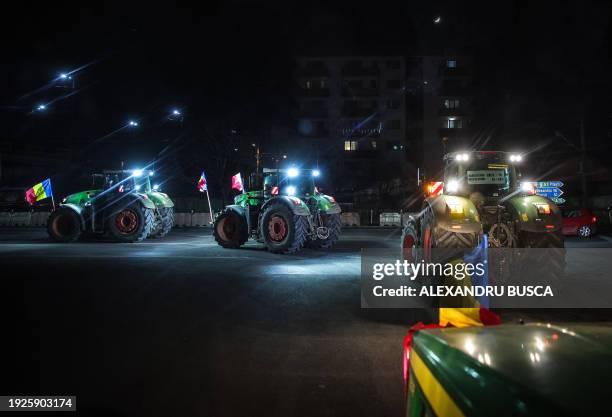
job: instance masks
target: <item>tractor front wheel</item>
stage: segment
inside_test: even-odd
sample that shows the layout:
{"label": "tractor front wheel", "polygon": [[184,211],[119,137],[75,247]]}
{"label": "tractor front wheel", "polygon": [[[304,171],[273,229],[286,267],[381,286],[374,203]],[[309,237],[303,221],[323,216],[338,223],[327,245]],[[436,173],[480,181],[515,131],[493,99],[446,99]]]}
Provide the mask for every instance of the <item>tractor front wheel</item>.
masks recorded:
{"label": "tractor front wheel", "polygon": [[238,248],[248,241],[247,220],[234,211],[226,208],[215,219],[213,227],[213,234],[216,242],[222,247],[234,249]]}
{"label": "tractor front wheel", "polygon": [[321,239],[311,240],[307,243],[309,247],[315,249],[330,249],[339,239],[341,232],[342,225],[341,218],[340,214],[323,214],[321,216],[323,224],[321,226],[328,228],[328,235],[326,239]]}
{"label": "tractor front wheel", "polygon": [[118,241],[127,243],[144,241],[152,231],[154,224],[154,214],[152,209],[148,209],[137,203],[134,203],[113,213],[108,220],[108,228],[112,236]]}
{"label": "tractor front wheel", "polygon": [[174,211],[172,207],[164,208],[159,209],[161,217],[161,223],[156,233],[155,233],[150,237],[157,238],[162,238],[166,236],[171,230],[174,225]]}
{"label": "tractor front wheel", "polygon": [[270,252],[282,254],[290,254],[295,253],[302,249],[307,239],[308,222],[306,216],[295,215],[289,208],[282,204],[273,204],[266,208],[261,218],[260,230],[265,244]]}
{"label": "tractor front wheel", "polygon": [[47,227],[48,233],[52,240],[62,243],[74,242],[80,237],[82,232],[80,219],[78,214],[72,209],[65,207],[60,207],[60,208],[52,212],[49,217]]}

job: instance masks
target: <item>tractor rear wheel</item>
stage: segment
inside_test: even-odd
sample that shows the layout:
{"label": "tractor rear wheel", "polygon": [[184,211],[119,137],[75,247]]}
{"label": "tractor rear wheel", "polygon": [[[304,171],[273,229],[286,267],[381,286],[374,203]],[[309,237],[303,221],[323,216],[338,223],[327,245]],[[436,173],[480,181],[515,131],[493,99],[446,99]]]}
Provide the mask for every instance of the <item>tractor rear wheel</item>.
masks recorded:
{"label": "tractor rear wheel", "polygon": [[52,212],[49,217],[47,227],[48,233],[52,240],[62,243],[74,242],[80,237],[82,232],[80,219],[78,214],[72,209],[65,207],[60,207],[60,208]]}
{"label": "tractor rear wheel", "polygon": [[551,282],[555,282],[564,275],[566,263],[565,257],[566,253],[563,236],[559,233],[536,233],[524,232],[521,237],[522,247],[527,249],[524,252],[526,257],[525,261],[520,264],[529,269],[527,273],[531,276],[543,277]]}
{"label": "tractor rear wheel", "polygon": [[161,223],[158,229],[151,237],[156,238],[162,238],[166,236],[171,230],[174,225],[174,211],[172,207],[163,208],[159,209],[161,217]]}
{"label": "tractor rear wheel", "polygon": [[463,257],[465,250],[473,248],[478,245],[478,235],[474,233],[461,233],[445,230],[438,226],[432,209],[429,206],[424,212],[421,224],[421,243],[423,250],[423,257],[426,262],[432,262],[433,249],[447,249],[443,251],[437,250],[435,256],[435,261],[441,261],[441,257],[446,261],[451,258],[456,257]]}
{"label": "tractor rear wheel", "polygon": [[265,209],[261,218],[260,230],[265,244],[270,252],[282,254],[290,254],[295,253],[302,249],[307,239],[308,223],[306,216],[295,215],[288,207],[283,204],[272,204]]}
{"label": "tractor rear wheel", "polygon": [[321,225],[328,228],[328,237],[324,239],[308,240],[308,247],[315,249],[328,249],[332,247],[339,239],[341,232],[342,225],[341,218],[340,214],[322,214],[321,217],[323,224]]}
{"label": "tractor rear wheel", "polygon": [[244,244],[248,239],[247,223],[245,219],[233,210],[226,208],[215,218],[213,229],[213,234],[216,242],[222,247],[234,249],[238,248]]}
{"label": "tractor rear wheel", "polygon": [[128,243],[144,241],[152,231],[154,224],[154,215],[153,210],[145,207],[138,203],[132,203],[132,204],[120,210],[113,213],[108,220],[108,228],[112,236],[118,241]]}

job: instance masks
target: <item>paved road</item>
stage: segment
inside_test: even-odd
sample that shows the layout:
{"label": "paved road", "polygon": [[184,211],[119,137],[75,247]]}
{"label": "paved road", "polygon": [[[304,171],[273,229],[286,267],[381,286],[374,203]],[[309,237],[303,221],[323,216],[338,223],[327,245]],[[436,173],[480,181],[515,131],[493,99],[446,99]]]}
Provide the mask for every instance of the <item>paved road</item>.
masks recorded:
{"label": "paved road", "polygon": [[[80,414],[98,416],[150,415],[155,416],[293,415],[382,416],[402,415],[401,344],[407,328],[418,320],[430,321],[432,317],[428,311],[368,310],[360,309],[359,249],[363,247],[398,247],[399,229],[345,229],[340,245],[332,251],[304,251],[296,256],[272,255],[255,243],[240,250],[225,250],[217,246],[206,229],[177,229],[165,240],[128,244],[92,241],[63,245],[49,243],[42,229],[0,229],[0,258],[3,343],[11,353],[3,357],[2,393],[77,394]],[[612,241],[597,237],[587,242],[570,239],[568,245],[612,246]],[[510,312],[507,317],[521,317],[521,312]],[[612,316],[598,312],[600,320]]]}

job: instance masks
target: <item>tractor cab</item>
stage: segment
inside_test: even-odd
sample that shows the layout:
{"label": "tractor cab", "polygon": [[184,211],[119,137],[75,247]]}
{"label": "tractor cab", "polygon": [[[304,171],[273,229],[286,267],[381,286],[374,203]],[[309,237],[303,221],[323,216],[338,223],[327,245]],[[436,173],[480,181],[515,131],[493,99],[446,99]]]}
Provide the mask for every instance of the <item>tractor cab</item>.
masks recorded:
{"label": "tractor cab", "polygon": [[475,152],[458,152],[447,154],[444,158],[445,163],[444,176],[444,194],[462,196],[484,202],[498,200],[512,193],[522,191],[520,181],[521,176],[519,166],[523,158],[520,154],[492,151],[477,151]]}
{"label": "tractor cab", "polygon": [[315,169],[304,169],[298,170],[297,168],[281,169],[272,169],[264,168],[264,194],[267,198],[279,195],[295,196],[300,197],[308,197],[319,193],[315,184],[315,180],[319,175],[319,171]]}
{"label": "tractor cab", "polygon": [[102,189],[107,190],[111,190],[122,193],[125,192],[134,192],[149,193],[153,191],[157,191],[158,187],[151,185],[150,178],[154,175],[154,171],[137,169],[138,170],[106,170],[101,173],[92,174],[94,185],[99,184]]}

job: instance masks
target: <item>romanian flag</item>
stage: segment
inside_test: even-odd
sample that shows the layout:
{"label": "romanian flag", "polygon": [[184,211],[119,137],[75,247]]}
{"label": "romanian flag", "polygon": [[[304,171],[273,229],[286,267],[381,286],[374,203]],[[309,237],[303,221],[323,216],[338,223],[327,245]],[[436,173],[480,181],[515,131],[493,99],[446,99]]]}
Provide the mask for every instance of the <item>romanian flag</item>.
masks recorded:
{"label": "romanian flag", "polygon": [[31,188],[26,191],[25,199],[30,205],[34,205],[36,202],[52,196],[51,180],[47,179],[37,184]]}
{"label": "romanian flag", "polygon": [[197,186],[198,184],[198,190],[201,192],[207,191],[207,182],[204,171],[202,171],[202,173],[200,177]]}

